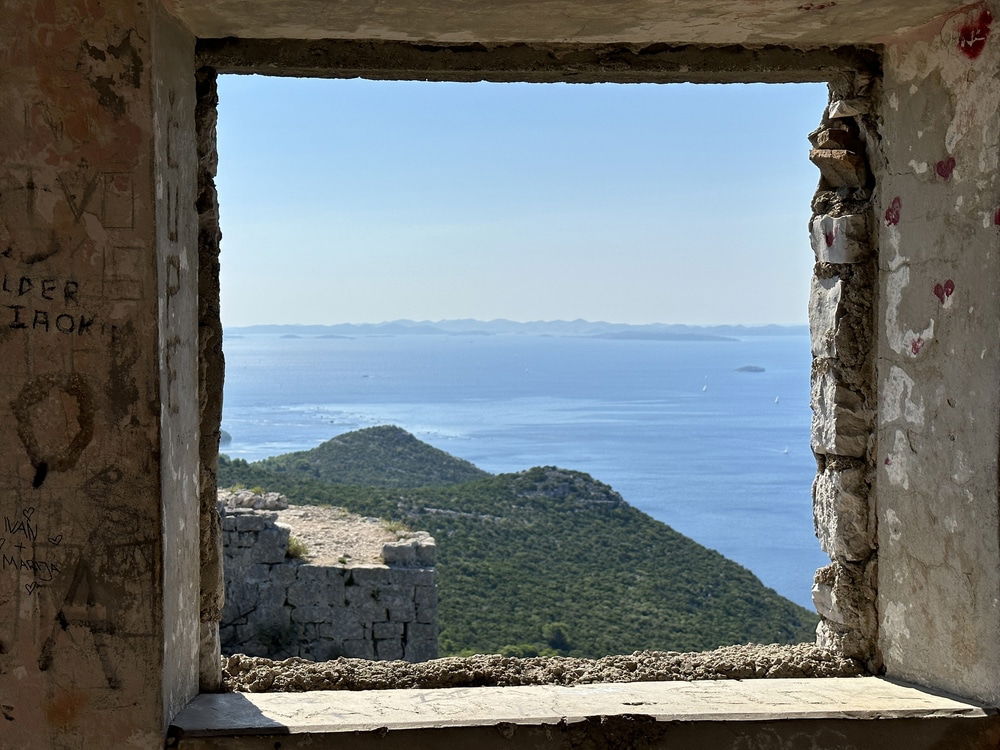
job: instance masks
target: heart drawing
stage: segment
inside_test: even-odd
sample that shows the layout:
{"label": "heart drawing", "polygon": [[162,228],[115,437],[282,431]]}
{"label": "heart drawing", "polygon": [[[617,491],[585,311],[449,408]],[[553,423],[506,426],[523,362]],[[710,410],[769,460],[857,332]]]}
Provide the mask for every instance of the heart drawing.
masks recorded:
{"label": "heart drawing", "polygon": [[935,284],[933,291],[934,294],[942,304],[953,294],[955,287],[953,280],[949,279],[942,283]]}
{"label": "heart drawing", "polygon": [[58,546],[61,542],[64,536],[60,534],[59,535],[53,536],[48,537],[48,541],[55,546]]}
{"label": "heart drawing", "polygon": [[24,585],[25,589],[29,595],[31,594],[38,588],[39,584],[34,582]]}
{"label": "heart drawing", "polygon": [[887,226],[894,226],[899,224],[901,213],[901,199],[897,196],[892,199],[890,206],[885,213],[885,221]]}
{"label": "heart drawing", "polygon": [[35,511],[35,507],[29,507],[22,510],[22,513],[25,518],[29,520]]}
{"label": "heart drawing", "polygon": [[946,181],[950,179],[957,163],[953,156],[950,156],[945,160],[938,161],[936,165],[935,170],[939,177]]}

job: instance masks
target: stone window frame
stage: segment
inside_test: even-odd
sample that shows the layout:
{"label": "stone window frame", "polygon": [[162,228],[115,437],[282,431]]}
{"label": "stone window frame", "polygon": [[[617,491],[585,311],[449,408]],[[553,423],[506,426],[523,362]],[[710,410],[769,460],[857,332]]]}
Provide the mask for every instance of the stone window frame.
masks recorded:
{"label": "stone window frame", "polygon": [[460,45],[341,40],[228,39],[199,39],[196,47],[199,249],[199,397],[201,420],[201,684],[203,692],[219,689],[218,623],[222,604],[221,536],[214,502],[224,374],[219,297],[219,207],[214,182],[216,171],[217,74],[235,74],[382,80],[611,83],[827,83],[831,100],[811,141],[809,156],[820,172],[809,233],[816,259],[810,291],[812,446],[819,466],[812,491],[816,532],[832,563],[817,572],[812,596],[822,619],[816,636],[819,644],[864,662],[875,673],[882,667],[877,645],[875,516],[868,499],[874,473],[876,393],[874,368],[877,224],[873,219],[874,171],[869,164],[879,145],[872,108],[881,74],[881,56],[872,48],[851,46],[805,50],[776,47],[585,44],[534,44]]}

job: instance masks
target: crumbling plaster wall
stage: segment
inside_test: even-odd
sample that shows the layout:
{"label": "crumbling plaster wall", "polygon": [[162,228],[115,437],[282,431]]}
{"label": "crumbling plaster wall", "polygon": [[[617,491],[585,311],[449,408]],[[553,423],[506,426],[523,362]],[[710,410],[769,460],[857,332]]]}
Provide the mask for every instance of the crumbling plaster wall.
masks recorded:
{"label": "crumbling plaster wall", "polygon": [[196,692],[195,668],[189,660],[196,647],[197,612],[189,593],[197,587],[196,488],[196,412],[185,402],[196,378],[192,240],[195,228],[192,118],[194,39],[156,3],[10,0],[0,18],[0,384],[0,524],[0,746],[14,748],[97,747],[156,747],[165,721]]}
{"label": "crumbling plaster wall", "polygon": [[1000,174],[1000,5],[996,1],[969,7],[886,47],[880,108],[881,162],[876,164],[879,241],[878,373],[879,395],[877,474],[880,642],[888,674],[995,703],[1000,700],[1000,548],[998,541],[998,436],[1000,429]]}

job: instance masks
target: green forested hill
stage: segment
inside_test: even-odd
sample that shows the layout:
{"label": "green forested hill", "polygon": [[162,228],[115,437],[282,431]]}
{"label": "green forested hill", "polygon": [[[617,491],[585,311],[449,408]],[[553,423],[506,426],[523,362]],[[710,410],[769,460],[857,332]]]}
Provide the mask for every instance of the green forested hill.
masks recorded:
{"label": "green forested hill", "polygon": [[[441,653],[488,652],[529,655],[551,649],[577,656],[598,656],[644,649],[697,650],[736,643],[812,641],[817,617],[767,588],[747,569],[702,546],[627,504],[613,489],[583,473],[542,466],[518,473],[489,476],[454,484],[404,488],[347,485],[318,480],[316,471],[339,480],[323,466],[321,448],[252,464],[220,458],[219,486],[241,483],[284,492],[295,502],[340,505],[358,513],[402,521],[412,528],[430,531],[438,543],[439,616]],[[427,473],[393,473],[393,481],[441,475],[428,467]],[[385,432],[362,431],[341,437],[377,441]],[[391,445],[372,450],[393,466]],[[302,461],[315,470],[295,468]],[[376,473],[380,463],[367,470]]]}
{"label": "green forested hill", "polygon": [[266,459],[261,464],[269,470],[277,472],[289,472],[335,484],[387,487],[402,487],[452,484],[488,476],[486,472],[467,461],[460,459],[420,441],[411,434],[396,426],[384,425],[358,430],[340,435],[308,451],[297,452]]}

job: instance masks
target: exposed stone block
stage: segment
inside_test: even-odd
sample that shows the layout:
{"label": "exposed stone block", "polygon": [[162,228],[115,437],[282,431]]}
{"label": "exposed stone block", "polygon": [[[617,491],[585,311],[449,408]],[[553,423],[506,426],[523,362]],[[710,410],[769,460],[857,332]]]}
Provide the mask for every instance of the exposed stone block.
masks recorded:
{"label": "exposed stone block", "polygon": [[262,530],[258,535],[256,556],[260,561],[268,563],[279,563],[285,560],[287,551],[288,531],[272,527]]}
{"label": "exposed stone block", "polygon": [[870,109],[870,103],[868,99],[862,98],[852,98],[832,101],[827,108],[829,118],[833,119],[854,117],[868,113]]}
{"label": "exposed stone block", "polygon": [[374,650],[375,658],[382,660],[403,660],[403,648],[398,638],[387,640],[376,640]]}
{"label": "exposed stone block", "polygon": [[865,186],[869,178],[869,174],[866,161],[863,156],[845,149],[812,149],[808,158],[819,168],[823,180],[829,187],[834,188],[840,187],[859,188]]}
{"label": "exposed stone block", "polygon": [[372,629],[373,636],[377,639],[389,639],[394,638],[398,639],[402,637],[404,633],[404,625],[399,622],[385,622],[383,623],[377,623],[373,624]]}
{"label": "exposed stone block", "polygon": [[328,606],[297,606],[292,609],[291,614],[291,618],[292,622],[303,623],[322,623],[329,622],[332,617],[332,609]]}
{"label": "exposed stone block", "polygon": [[434,640],[407,641],[404,647],[404,659],[411,662],[419,662],[437,658],[438,652],[436,637]]}
{"label": "exposed stone block", "polygon": [[413,568],[407,569],[393,568],[388,570],[388,580],[391,586],[397,589],[407,586],[435,586],[436,582],[436,571],[432,568]]}
{"label": "exposed stone block", "polygon": [[266,526],[266,519],[262,516],[251,513],[240,514],[235,517],[236,523],[236,529],[241,532],[250,531],[262,531]]}
{"label": "exposed stone block", "polygon": [[844,123],[833,122],[815,129],[808,137],[811,144],[815,149],[843,149],[855,151],[859,150],[860,144],[857,138]]}
{"label": "exposed stone block", "polygon": [[432,539],[418,545],[416,552],[417,560],[417,564],[422,567],[433,567],[436,563],[436,542]]}
{"label": "exposed stone block", "polygon": [[412,621],[416,619],[416,607],[412,601],[396,606],[387,607],[387,616],[389,621],[402,623]]}
{"label": "exposed stone block", "polygon": [[287,588],[296,578],[296,564],[289,561],[283,561],[276,564],[270,565],[269,578],[274,584],[283,586]]}
{"label": "exposed stone block", "polygon": [[389,569],[383,565],[359,565],[347,569],[349,570],[348,585],[365,586],[371,586],[386,585],[389,581]]}
{"label": "exposed stone block", "polygon": [[814,371],[811,385],[812,427],[812,449],[819,454],[829,454],[853,457],[861,457],[866,454],[871,436],[872,415],[859,394],[840,382],[833,366],[822,366]]}
{"label": "exposed stone block", "polygon": [[417,606],[423,608],[437,607],[437,591],[435,586],[422,585],[415,587],[414,600]]}
{"label": "exposed stone block", "polygon": [[828,468],[816,476],[813,485],[813,508],[815,532],[822,548],[831,558],[853,562],[866,561],[871,555],[875,546],[875,537],[870,518],[869,504],[867,498],[868,488],[864,480],[864,472],[859,468],[840,470]]}
{"label": "exposed stone block", "polygon": [[344,599],[344,593],[338,584],[332,583],[317,584],[297,579],[294,583],[288,586],[288,603],[295,606],[340,605]]}
{"label": "exposed stone block", "polygon": [[436,625],[431,624],[413,623],[409,623],[405,625],[406,633],[406,641],[425,641],[436,640],[437,636],[437,630]]}
{"label": "exposed stone block", "polygon": [[307,585],[321,586],[325,586],[331,578],[329,568],[325,566],[307,564],[299,564],[296,570],[296,580]]}
{"label": "exposed stone block", "polygon": [[337,641],[362,639],[365,634],[364,628],[359,620],[348,609],[334,609],[332,621],[319,624],[318,632],[321,637]]}
{"label": "exposed stone block", "polygon": [[345,657],[351,658],[374,659],[374,645],[371,640],[363,639],[348,639],[343,642],[341,650]]}
{"label": "exposed stone block", "polygon": [[416,549],[417,551],[417,543],[414,539],[385,543],[382,548],[382,556],[383,560],[387,565],[402,566],[415,566],[417,562]]}
{"label": "exposed stone block", "polygon": [[363,621],[372,622],[387,620],[386,607],[378,600],[376,591],[367,587],[355,586],[345,588],[346,606],[356,612],[358,617]]}
{"label": "exposed stone block", "polygon": [[817,627],[816,644],[821,647],[844,656],[866,662],[871,661],[874,651],[874,638],[857,630],[838,628],[835,624],[822,619]]}
{"label": "exposed stone block", "polygon": [[839,277],[822,278],[812,277],[808,311],[811,341],[811,349],[813,357],[835,357],[837,324],[842,312],[843,283]]}
{"label": "exposed stone block", "polygon": [[813,217],[810,225],[811,245],[818,262],[838,264],[854,264],[867,259],[871,253],[870,240],[866,214],[851,214],[835,217],[827,214]]}
{"label": "exposed stone block", "polygon": [[876,622],[874,582],[868,568],[861,564],[845,564],[834,562],[816,571],[812,591],[812,599],[818,613],[825,619],[830,621],[840,628],[854,630],[863,633],[875,634],[877,626]]}

